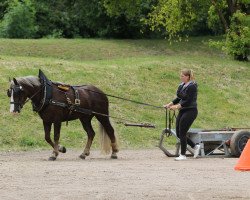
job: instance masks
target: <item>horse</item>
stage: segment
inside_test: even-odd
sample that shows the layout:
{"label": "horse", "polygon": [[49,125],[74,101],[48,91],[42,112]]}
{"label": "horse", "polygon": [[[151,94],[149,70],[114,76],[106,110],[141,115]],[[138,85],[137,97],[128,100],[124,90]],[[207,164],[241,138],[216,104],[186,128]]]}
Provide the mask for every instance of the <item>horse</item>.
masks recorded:
{"label": "horse", "polygon": [[[82,154],[79,157],[83,159],[90,155],[90,150],[95,134],[91,122],[94,116],[98,120],[100,127],[100,133],[102,150],[108,154],[112,148],[111,159],[117,159],[117,155],[118,149],[117,140],[114,129],[111,124],[109,118],[109,102],[107,96],[99,89],[93,85],[87,85],[73,86],[57,82],[53,82],[47,79],[43,72],[39,69],[39,76],[29,76],[17,78],[13,78],[7,91],[7,94],[10,99],[10,113],[19,113],[27,101],[31,100],[33,106],[33,110],[37,112],[42,120],[45,134],[45,139],[49,145],[50,144],[53,149],[52,155],[49,158],[49,160],[56,160],[60,152],[62,153],[66,153],[66,147],[59,145],[60,133],[62,122],[67,122],[73,120],[79,119],[83,127],[87,134],[87,142]],[[54,128],[54,142],[52,141],[50,136],[52,124]]]}

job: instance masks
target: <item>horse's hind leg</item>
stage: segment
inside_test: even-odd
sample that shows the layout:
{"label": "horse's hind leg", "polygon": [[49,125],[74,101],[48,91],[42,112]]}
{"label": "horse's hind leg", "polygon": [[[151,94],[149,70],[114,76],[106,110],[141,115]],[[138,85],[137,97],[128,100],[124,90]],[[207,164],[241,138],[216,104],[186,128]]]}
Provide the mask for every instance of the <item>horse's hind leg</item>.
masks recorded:
{"label": "horse's hind leg", "polygon": [[114,130],[112,126],[108,117],[104,116],[97,115],[96,117],[103,127],[106,133],[109,137],[111,141],[111,144],[110,144],[112,148],[112,151],[111,158],[116,159],[117,159],[117,152],[119,151],[118,149],[117,140],[115,135]]}
{"label": "horse's hind leg", "polygon": [[88,157],[90,153],[90,150],[93,140],[95,136],[95,133],[91,124],[91,121],[92,117],[88,118],[81,118],[80,120],[85,131],[86,131],[88,138],[86,145],[83,152],[80,156],[80,158],[85,159],[87,155]]}

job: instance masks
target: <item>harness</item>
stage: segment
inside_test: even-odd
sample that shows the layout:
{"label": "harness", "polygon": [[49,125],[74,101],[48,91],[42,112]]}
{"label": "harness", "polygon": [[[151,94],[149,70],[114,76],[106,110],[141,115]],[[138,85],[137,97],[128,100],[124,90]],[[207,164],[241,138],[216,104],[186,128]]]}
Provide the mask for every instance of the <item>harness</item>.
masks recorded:
{"label": "harness", "polygon": [[[93,111],[91,110],[80,107],[80,102],[81,104],[79,92],[78,91],[77,86],[62,85],[58,85],[57,87],[62,90],[63,90],[67,101],[67,103],[60,102],[52,99],[48,102],[52,105],[53,105],[68,109],[68,114],[66,122],[66,126],[68,123],[69,116],[73,113],[71,112],[77,112],[89,115],[93,114]],[[67,94],[67,91],[71,88],[74,92],[74,94],[75,98],[74,103],[71,101]]]}
{"label": "harness", "polygon": [[42,111],[49,105],[50,99],[52,99],[52,83],[45,75],[40,69],[39,72],[39,76],[41,84],[42,84],[43,96],[39,104],[40,105],[36,105],[36,104],[32,102],[33,110],[33,111],[37,112],[41,112]]}
{"label": "harness", "polygon": [[[81,104],[79,93],[77,87],[78,86],[66,86],[58,85],[57,87],[61,89],[67,87],[66,89],[63,89],[67,102],[68,103],[65,103],[51,99],[50,98],[49,104],[58,106],[63,108],[67,108],[69,111],[69,115],[73,112],[79,112],[90,115],[93,114],[93,111],[80,107],[80,102]],[[69,97],[68,98],[67,92],[70,88],[73,89],[75,97],[74,103],[72,103],[72,102]]]}
{"label": "harness", "polygon": [[[93,114],[93,111],[86,109],[80,107],[80,102],[81,104],[78,88],[77,86],[64,85],[64,84],[53,82],[49,80],[41,70],[39,70],[39,78],[42,86],[41,88],[43,95],[43,96],[39,104],[40,105],[37,105],[33,102],[32,101],[33,111],[38,112],[42,112],[48,105],[52,105],[57,106],[68,109],[68,115],[67,119],[72,113],[73,112],[78,112],[89,115]],[[67,102],[68,103],[64,103],[59,101],[53,100],[52,96],[53,90],[52,86],[53,84],[57,86],[57,88],[64,92]],[[74,102],[71,101],[67,93],[71,88],[74,92],[75,99]],[[65,121],[68,123],[68,119]]]}

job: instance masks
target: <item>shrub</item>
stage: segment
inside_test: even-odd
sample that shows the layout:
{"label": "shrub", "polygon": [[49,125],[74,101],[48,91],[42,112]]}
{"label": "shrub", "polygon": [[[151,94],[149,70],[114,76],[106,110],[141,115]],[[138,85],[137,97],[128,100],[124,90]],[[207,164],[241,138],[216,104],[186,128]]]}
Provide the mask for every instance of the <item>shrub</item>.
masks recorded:
{"label": "shrub", "polygon": [[224,45],[223,50],[227,52],[230,55],[234,57],[234,59],[243,61],[244,60],[248,60],[248,56],[250,53],[250,30],[249,25],[247,19],[248,18],[245,14],[238,11],[233,16],[231,20],[231,24],[230,28],[227,33],[225,47]]}
{"label": "shrub", "polygon": [[4,16],[3,20],[0,25],[0,35],[1,37],[14,38],[34,38],[36,33],[37,28],[35,25],[35,11],[32,4],[30,0],[25,0],[22,2],[17,1],[19,0],[14,0],[10,5],[8,9],[8,11]]}

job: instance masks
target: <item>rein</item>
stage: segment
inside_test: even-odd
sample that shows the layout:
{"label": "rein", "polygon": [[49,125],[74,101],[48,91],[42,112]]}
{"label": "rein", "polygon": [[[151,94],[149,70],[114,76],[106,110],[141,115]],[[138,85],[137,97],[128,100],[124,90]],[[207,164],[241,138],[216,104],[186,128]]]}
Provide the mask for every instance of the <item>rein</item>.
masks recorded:
{"label": "rein", "polygon": [[[94,114],[97,115],[108,117],[115,119],[117,119],[123,121],[128,121],[127,119],[119,117],[109,115],[93,111],[94,110],[87,109],[72,105],[60,102],[53,100],[52,99],[49,103],[52,105],[58,106],[63,108],[67,108],[71,110],[72,111],[81,113],[85,114],[90,115]],[[151,128],[155,128],[155,126],[147,123],[140,123],[142,124],[138,124],[138,126]],[[128,120],[133,123],[139,123],[137,122],[132,120]],[[128,123],[124,123],[125,124],[123,125],[129,126]],[[123,123],[123,122],[117,122],[119,123]]]}
{"label": "rein", "polygon": [[[127,98],[117,96],[105,93],[103,93],[99,92],[84,88],[81,89],[83,89],[87,91],[88,91],[99,94],[104,95],[118,99],[125,100],[123,101],[128,101],[133,103],[138,104],[145,106],[153,107],[154,108],[160,109],[164,108],[162,106],[158,106],[151,104],[138,101],[129,99]],[[58,91],[62,92],[61,90],[57,89]],[[82,87],[80,86],[73,86],[76,87]],[[84,86],[86,85],[81,85]]]}
{"label": "rein", "polygon": [[[69,100],[68,95],[67,93],[57,88],[53,88],[60,92],[64,93],[67,100],[67,103],[65,103],[50,99],[49,104],[69,109],[69,113],[76,112],[82,113],[84,114],[91,115],[93,114],[107,117],[115,119],[120,120],[120,121],[116,123],[122,123],[126,126],[135,126],[149,128],[155,128],[155,125],[154,125],[147,123],[138,123],[138,121],[128,120],[124,118],[120,117],[113,116],[102,113],[97,112],[89,109],[83,108],[81,108],[75,101],[75,104],[74,104]],[[91,90],[83,88],[84,89],[93,92],[103,95],[109,96],[122,99],[124,100],[131,101],[135,103],[140,104],[145,106],[149,106],[162,109],[162,107],[151,105],[149,104],[136,101],[119,97],[112,95],[108,95],[104,93],[98,92]],[[72,86],[72,89],[77,92],[76,87],[81,87],[79,86]],[[128,121],[132,123],[122,122],[123,121]],[[76,100],[80,97],[78,96],[75,100]],[[66,124],[67,126],[67,121]]]}
{"label": "rein", "polygon": [[131,103],[139,104],[145,106],[153,107],[158,109],[162,109],[163,108],[162,106],[158,106],[142,102],[129,99],[113,95],[105,93],[103,93],[95,91],[88,89],[82,88],[85,90],[100,94],[115,98],[120,99],[126,101],[133,102]]}
{"label": "rein", "polygon": [[34,94],[24,102],[23,106],[28,102],[31,100],[33,99],[31,98],[33,98],[42,90],[44,86],[42,87]]}
{"label": "rein", "polygon": [[[166,109],[166,129],[167,129],[171,130],[173,122],[174,122],[174,119],[176,119],[176,114],[174,110],[172,116],[171,115],[171,111],[170,109]],[[172,135],[171,131],[170,130],[167,134],[166,132],[167,136],[168,137]]]}

